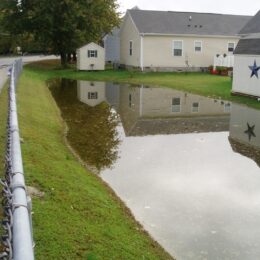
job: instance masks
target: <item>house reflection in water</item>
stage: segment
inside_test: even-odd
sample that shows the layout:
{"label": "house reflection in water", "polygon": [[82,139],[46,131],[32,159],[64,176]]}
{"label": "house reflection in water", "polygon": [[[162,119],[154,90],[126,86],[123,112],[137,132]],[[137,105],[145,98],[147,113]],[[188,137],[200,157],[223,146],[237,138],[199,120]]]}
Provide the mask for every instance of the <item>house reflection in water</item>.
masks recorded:
{"label": "house reflection in water", "polygon": [[198,132],[207,132],[228,131],[229,127],[229,118],[231,103],[219,100],[215,100],[167,88],[151,87],[147,86],[121,85],[110,83],[100,82],[78,81],[78,97],[80,101],[93,106],[105,101],[111,105],[120,115],[126,136],[138,136],[152,134],[172,134]]}
{"label": "house reflection in water", "polygon": [[228,130],[230,107],[230,103],[218,100],[214,100],[196,95],[190,94],[167,88],[160,88],[154,87],[142,86],[140,87],[126,87],[121,89],[119,112],[127,136],[136,136],[152,134],[172,134],[198,132],[209,132],[226,131]]}
{"label": "house reflection in water", "polygon": [[260,168],[260,136],[259,132],[260,126],[260,115],[259,110],[254,109],[232,103],[232,107],[230,123],[230,133],[229,140],[232,147],[234,151],[254,160]]}

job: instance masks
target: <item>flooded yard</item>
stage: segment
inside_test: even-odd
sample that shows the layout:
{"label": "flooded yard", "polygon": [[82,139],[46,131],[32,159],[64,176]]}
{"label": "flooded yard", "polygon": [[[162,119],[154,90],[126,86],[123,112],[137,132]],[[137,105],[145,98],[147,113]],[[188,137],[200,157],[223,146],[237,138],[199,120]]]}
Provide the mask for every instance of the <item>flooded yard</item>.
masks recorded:
{"label": "flooded yard", "polygon": [[144,227],[170,254],[178,259],[260,259],[260,133],[260,111],[217,99],[211,99],[167,88],[154,87],[143,85],[123,85],[101,82],[61,80],[57,79],[49,82],[50,89],[69,128],[68,139],[72,146],[91,169],[99,174],[125,203],[130,209],[135,217]]}

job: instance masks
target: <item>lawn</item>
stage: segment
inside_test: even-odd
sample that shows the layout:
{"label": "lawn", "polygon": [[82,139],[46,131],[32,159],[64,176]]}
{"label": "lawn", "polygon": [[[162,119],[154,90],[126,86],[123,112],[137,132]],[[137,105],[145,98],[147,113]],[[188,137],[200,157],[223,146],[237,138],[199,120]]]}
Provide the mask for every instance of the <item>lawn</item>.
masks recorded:
{"label": "lawn", "polygon": [[[72,68],[63,70],[58,68],[56,61],[45,61],[26,66],[20,79],[17,96],[18,102],[18,111],[21,133],[23,139],[22,148],[27,185],[32,186],[45,193],[44,197],[33,197],[34,225],[34,237],[36,244],[35,253],[37,259],[127,259],[172,259],[167,253],[143,231],[141,226],[135,221],[128,210],[108,187],[103,183],[99,177],[85,169],[73,155],[67,146],[64,137],[65,126],[60,116],[60,112],[44,82],[49,79],[60,77],[78,79],[119,82],[169,87],[216,98],[221,98],[249,105],[256,108],[260,108],[260,104],[256,101],[245,97],[230,96],[231,84],[231,78],[199,73],[146,73],[110,70],[99,72],[78,72]],[[0,152],[2,156],[5,144],[5,126],[7,110],[7,92],[5,88],[0,96]]]}
{"label": "lawn", "polygon": [[[98,176],[86,170],[72,154],[64,141],[64,132],[65,126],[61,118],[60,113],[45,83],[46,75],[26,68],[20,79],[17,91],[18,112],[22,142],[22,152],[27,185],[32,186],[45,193],[44,197],[33,197],[33,217],[34,237],[36,245],[35,250],[36,259],[114,259],[164,259],[172,259],[156,242],[152,240],[131,215],[129,211],[108,187],[102,181]],[[5,143],[6,103],[7,93],[6,87],[0,97],[0,150],[2,156]],[[56,73],[66,73],[60,71]]]}
{"label": "lawn", "polygon": [[44,80],[56,77],[61,77],[74,79],[98,81],[109,81],[125,83],[142,84],[157,86],[162,86],[185,91],[209,97],[222,99],[244,104],[255,108],[260,109],[260,102],[251,98],[231,95],[232,81],[230,77],[226,77],[204,73],[154,73],[152,72],[146,73],[122,70],[114,70],[110,69],[105,71],[95,72],[91,72],[77,71],[73,68],[64,70],[58,69],[57,61],[46,61],[42,62],[37,62],[30,65],[25,69],[29,71]]}

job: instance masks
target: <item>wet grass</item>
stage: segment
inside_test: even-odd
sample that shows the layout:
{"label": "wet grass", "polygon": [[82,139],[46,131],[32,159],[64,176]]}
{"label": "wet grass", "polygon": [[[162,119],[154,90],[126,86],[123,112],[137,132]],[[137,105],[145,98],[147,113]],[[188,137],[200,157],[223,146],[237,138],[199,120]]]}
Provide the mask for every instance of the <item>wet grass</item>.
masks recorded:
{"label": "wet grass", "polygon": [[[50,76],[35,70],[25,69],[20,79],[17,91],[18,111],[21,135],[23,139],[22,150],[27,185],[32,186],[45,193],[44,198],[33,197],[33,211],[34,237],[36,244],[35,251],[36,259],[111,259],[172,259],[167,253],[143,231],[140,225],[133,219],[128,210],[117,198],[114,194],[101,180],[98,176],[86,170],[72,154],[66,145],[64,139],[64,124],[60,116],[60,112],[45,83],[45,79]],[[0,97],[0,149],[2,156],[5,140],[6,106],[7,94],[5,88]],[[65,73],[63,70],[58,73]]]}
{"label": "wet grass", "polygon": [[57,61],[46,61],[42,62],[31,63],[26,69],[37,75],[43,79],[48,79],[58,77],[86,80],[101,81],[108,81],[137,84],[144,84],[156,86],[164,86],[205,96],[215,98],[219,98],[230,101],[247,105],[255,108],[260,109],[260,102],[251,98],[231,95],[232,82],[231,78],[203,73],[144,73],[132,71],[118,70],[114,70],[110,69],[105,71],[93,72],[76,71],[73,66],[69,69],[63,70],[59,69]]}

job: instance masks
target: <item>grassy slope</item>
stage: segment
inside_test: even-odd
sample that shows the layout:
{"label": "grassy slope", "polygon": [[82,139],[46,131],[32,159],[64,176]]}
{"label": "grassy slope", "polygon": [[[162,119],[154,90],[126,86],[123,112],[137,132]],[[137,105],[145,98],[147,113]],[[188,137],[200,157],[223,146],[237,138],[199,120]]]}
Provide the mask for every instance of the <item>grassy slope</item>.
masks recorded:
{"label": "grassy slope", "polygon": [[[170,259],[169,255],[165,252],[145,234],[109,189],[101,181],[98,177],[84,169],[72,155],[64,143],[63,134],[64,126],[60,118],[58,110],[42,77],[38,74],[25,70],[20,80],[18,90],[18,106],[21,136],[24,140],[22,148],[27,184],[45,192],[44,198],[33,198],[34,222],[34,236],[36,244],[36,259],[158,259]],[[4,133],[2,121],[4,117],[3,113],[5,95],[1,95],[0,114],[1,125],[0,129],[1,143]]]}
{"label": "grassy slope", "polygon": [[[36,244],[36,259],[166,259],[170,257],[158,247],[146,236],[137,229],[140,229],[112,194],[97,177],[86,171],[73,157],[64,144],[63,135],[64,126],[61,121],[58,110],[48,90],[45,85],[44,80],[55,77],[62,77],[91,80],[104,80],[158,85],[162,85],[178,89],[182,89],[207,96],[220,97],[225,99],[244,103],[254,107],[260,108],[259,103],[250,99],[230,96],[231,82],[229,78],[196,73],[188,74],[160,73],[141,73],[121,71],[89,72],[77,72],[71,69],[67,70],[52,70],[49,62],[27,67],[21,79],[18,91],[19,111],[21,134],[24,140],[22,146],[27,183],[46,193],[44,199],[34,198],[34,233]],[[1,155],[5,142],[6,102],[6,90],[0,96],[0,149]]]}

